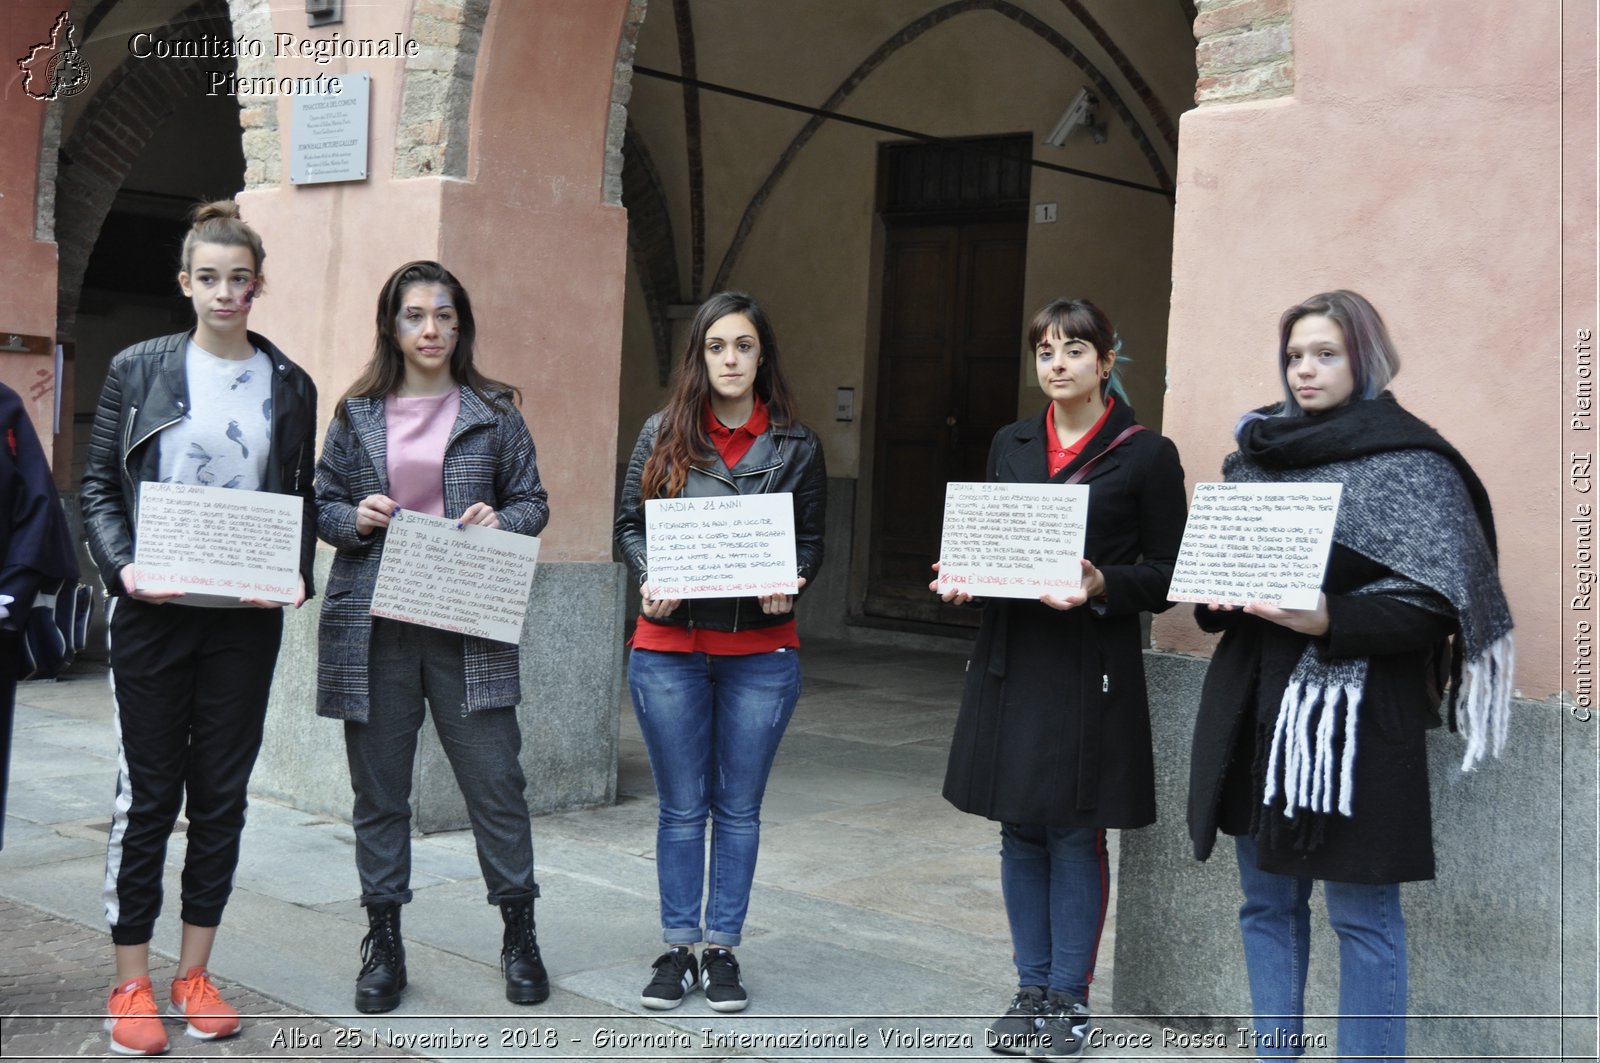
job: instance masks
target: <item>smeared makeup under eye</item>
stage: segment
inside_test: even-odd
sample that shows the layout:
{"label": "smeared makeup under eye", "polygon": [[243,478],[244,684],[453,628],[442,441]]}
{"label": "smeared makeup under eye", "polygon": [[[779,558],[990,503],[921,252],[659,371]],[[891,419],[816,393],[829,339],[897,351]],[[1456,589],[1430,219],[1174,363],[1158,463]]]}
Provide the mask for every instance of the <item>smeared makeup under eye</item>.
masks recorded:
{"label": "smeared makeup under eye", "polygon": [[[397,331],[399,335],[412,336],[422,333],[430,315],[426,313],[408,309],[399,313],[397,321]],[[454,315],[454,306],[449,303],[443,303],[435,309],[433,314],[438,334],[444,338],[452,338],[458,336],[458,323]]]}

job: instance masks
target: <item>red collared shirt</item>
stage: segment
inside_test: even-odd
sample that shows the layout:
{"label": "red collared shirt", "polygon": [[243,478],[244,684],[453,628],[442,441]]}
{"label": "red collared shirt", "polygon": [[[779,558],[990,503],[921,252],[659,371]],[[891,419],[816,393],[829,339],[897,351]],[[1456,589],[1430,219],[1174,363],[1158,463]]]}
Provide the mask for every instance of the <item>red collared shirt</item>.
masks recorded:
{"label": "red collared shirt", "polygon": [[1047,408],[1045,445],[1047,449],[1048,475],[1053,478],[1075,459],[1085,445],[1103,426],[1115,403],[1115,399],[1108,395],[1106,399],[1105,410],[1093,426],[1072,444],[1065,447],[1060,446],[1053,419],[1054,401]]}
{"label": "red collared shirt", "polygon": [[752,412],[744,424],[734,428],[725,427],[716,417],[708,400],[704,408],[704,426],[714,446],[730,471],[748,451],[758,437],[769,428],[769,417],[767,408],[759,396],[755,396]]}

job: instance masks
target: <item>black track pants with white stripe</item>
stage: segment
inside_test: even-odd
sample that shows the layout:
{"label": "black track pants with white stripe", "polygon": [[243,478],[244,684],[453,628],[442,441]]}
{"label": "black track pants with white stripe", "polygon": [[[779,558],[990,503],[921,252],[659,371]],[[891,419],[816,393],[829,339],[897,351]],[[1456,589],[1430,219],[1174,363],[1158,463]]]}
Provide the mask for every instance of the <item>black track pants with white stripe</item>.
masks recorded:
{"label": "black track pants with white stripe", "polygon": [[167,842],[182,806],[188,821],[181,887],[182,921],[198,926],[217,926],[231,890],[245,817],[247,784],[260,748],[269,690],[282,635],[282,610],[249,608],[217,609],[117,599],[109,622],[119,768],[114,812],[108,845],[104,901],[115,944],[134,945],[150,941],[160,908]]}

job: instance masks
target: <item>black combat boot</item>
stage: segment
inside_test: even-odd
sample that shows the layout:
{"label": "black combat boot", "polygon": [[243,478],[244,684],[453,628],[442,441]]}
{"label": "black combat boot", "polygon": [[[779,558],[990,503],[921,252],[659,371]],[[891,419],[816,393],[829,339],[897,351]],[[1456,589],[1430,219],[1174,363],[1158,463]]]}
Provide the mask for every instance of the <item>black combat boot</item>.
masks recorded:
{"label": "black combat boot", "polygon": [[547,971],[541,959],[535,931],[534,902],[531,897],[525,900],[502,902],[500,908],[504,923],[503,947],[501,957],[502,969],[506,984],[506,997],[509,1002],[520,1004],[539,1004],[549,997],[550,989]]}
{"label": "black combat boot", "polygon": [[361,945],[362,966],[358,978],[355,995],[355,1008],[361,1013],[384,1013],[396,1008],[407,983],[404,950],[400,932],[400,904],[383,904],[367,906],[369,930]]}

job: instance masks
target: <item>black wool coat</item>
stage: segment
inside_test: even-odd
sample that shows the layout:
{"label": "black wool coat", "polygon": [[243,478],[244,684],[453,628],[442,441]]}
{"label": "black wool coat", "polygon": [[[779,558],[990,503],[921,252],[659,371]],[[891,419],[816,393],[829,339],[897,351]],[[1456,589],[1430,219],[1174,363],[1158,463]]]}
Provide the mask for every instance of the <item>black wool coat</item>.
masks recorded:
{"label": "black wool coat", "polygon": [[1196,857],[1204,861],[1212,850],[1218,830],[1231,835],[1250,834],[1258,843],[1258,866],[1267,872],[1354,883],[1385,884],[1434,878],[1435,871],[1425,733],[1439,721],[1429,685],[1444,638],[1456,630],[1453,619],[1385,595],[1350,593],[1389,574],[1384,566],[1335,543],[1323,583],[1331,627],[1319,640],[1327,657],[1366,657],[1370,666],[1359,709],[1352,816],[1321,815],[1314,840],[1284,818],[1282,794],[1270,809],[1262,805],[1266,761],[1282,696],[1298,660],[1312,637],[1237,611],[1195,610],[1201,628],[1225,633],[1212,658],[1204,683],[1192,749],[1188,823]]}
{"label": "black wool coat", "polygon": [[[1139,613],[1162,611],[1186,519],[1184,477],[1175,445],[1153,431],[1139,431],[1095,463],[1083,482],[1091,487],[1084,554],[1105,576],[1104,598],[1064,612],[1021,598],[986,600],[955,729],[943,793],[956,808],[1002,822],[1102,828],[1137,828],[1155,821],[1154,776]],[[1095,459],[1135,418],[1121,401],[1076,458],[1054,478],[1048,476],[1045,412],[999,430],[993,442],[985,470],[989,482],[1064,483],[1082,465]]]}

